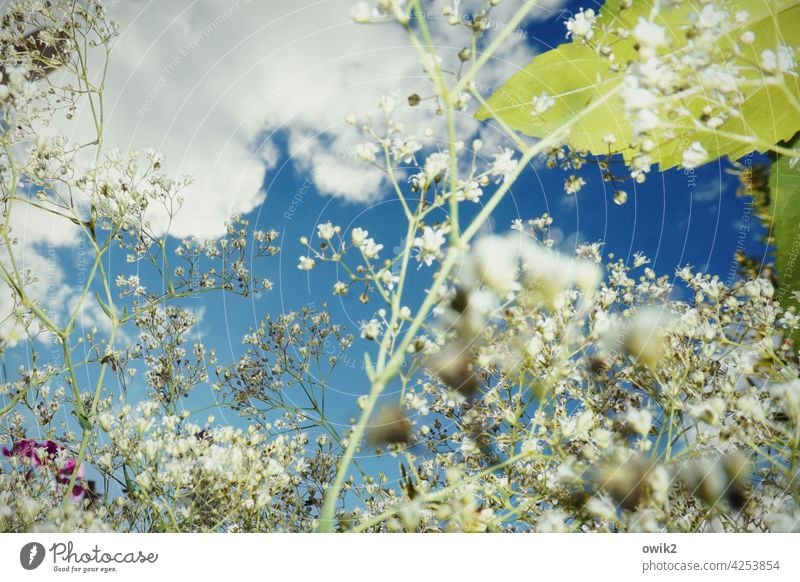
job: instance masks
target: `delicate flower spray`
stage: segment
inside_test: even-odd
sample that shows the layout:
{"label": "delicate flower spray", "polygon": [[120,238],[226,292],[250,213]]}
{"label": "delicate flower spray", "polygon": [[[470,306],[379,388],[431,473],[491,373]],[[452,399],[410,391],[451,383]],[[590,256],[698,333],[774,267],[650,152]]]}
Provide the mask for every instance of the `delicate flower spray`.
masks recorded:
{"label": "delicate flower spray", "polygon": [[[377,115],[346,118],[363,139],[352,156],[381,171],[401,208],[406,233],[394,252],[384,233],[321,221],[302,241],[305,250],[290,263],[310,278],[335,265],[339,275],[326,286],[338,300],[362,302],[370,310],[352,331],[333,321],[324,308],[266,315],[242,336],[241,354],[226,362],[194,334],[199,320],[187,299],[208,291],[247,296],[272,289],[272,283],[253,274],[254,262],[279,253],[278,232],[252,229],[242,217],[231,217],[220,239],[170,242],[163,227],[179,210],[186,180],[170,178],[157,152],[118,152],[104,148],[100,116],[95,141],[75,147],[65,136],[42,136],[42,117],[72,113],[89,98],[102,103],[102,85],[92,84],[86,51],[104,52],[116,32],[99,3],[56,0],[47,4],[12,1],[6,36],[22,40],[30,28],[40,29],[42,43],[2,57],[0,187],[7,220],[26,205],[42,205],[81,235],[91,253],[90,275],[64,317],[37,302],[35,279],[14,260],[24,251],[7,225],[0,228],[0,279],[13,304],[11,314],[0,314],[0,351],[24,344],[33,357],[0,383],[0,440],[6,444],[0,475],[0,531],[629,531],[791,531],[799,524],[800,384],[795,346],[797,314],[778,305],[773,284],[767,277],[723,281],[690,268],[659,276],[644,255],[603,261],[602,243],[582,244],[570,257],[555,250],[550,215],[515,221],[507,231],[486,233],[494,211],[533,159],[571,171],[564,191],[579,196],[586,181],[577,173],[586,158],[563,148],[566,135],[597,112],[592,104],[534,143],[499,122],[507,143],[487,147],[480,136],[462,134],[458,119],[472,103],[486,103],[476,79],[535,3],[524,2],[490,43],[483,38],[499,0],[489,0],[470,13],[460,2],[445,2],[446,26],[465,33],[464,51],[437,55],[421,0],[358,2],[350,13],[357,23],[393,23],[408,32],[430,95],[409,95],[407,105],[441,119],[440,131],[397,119],[405,101],[395,94],[379,97]],[[676,67],[695,67],[712,93],[704,132],[737,96],[724,67],[713,67],[714,49],[666,56],[671,40],[655,21],[633,23],[639,49],[624,73],[623,107],[638,138],[628,164],[632,180],[644,180],[652,165],[650,131],[677,118],[663,115],[677,88]],[[357,416],[344,428],[329,415],[329,375],[343,362],[360,364],[354,342],[365,347],[363,389],[356,401]],[[565,34],[610,59],[602,15],[588,8],[572,15]],[[796,57],[790,48],[777,46],[753,62],[772,78],[794,74]],[[698,51],[722,17],[720,3],[709,2],[691,23]],[[365,446],[399,461],[395,475],[369,474],[357,461]],[[185,402],[200,387],[213,390],[218,407],[201,421],[190,415]],[[557,95],[539,92],[527,101],[525,119],[544,119],[558,110]],[[156,272],[161,282],[152,289],[137,272],[105,272],[112,248],[134,267]],[[680,151],[686,169],[703,164],[710,153],[698,139]],[[47,338],[63,355],[62,362],[46,364],[37,338]],[[82,329],[77,318],[86,309],[98,314],[96,329]],[[607,151],[627,145],[609,129],[602,141]],[[73,82],[41,81],[59,65]],[[103,490],[87,495],[87,474],[98,474]],[[232,412],[242,419],[236,428],[216,419]],[[425,285],[422,300],[411,300],[410,285]],[[73,43],[70,30],[80,30],[92,43]],[[614,202],[624,204],[628,194],[614,185]]]}
{"label": "delicate flower spray", "polygon": [[[380,285],[380,273],[366,263],[353,270],[353,281],[380,295],[382,330],[374,319],[362,325],[362,335],[379,344],[376,358],[366,359],[370,391],[358,400],[363,414],[354,424],[319,519],[319,530],[332,531],[341,520],[334,507],[365,433],[371,445],[381,440],[372,425],[410,427],[415,438],[387,439],[382,443],[415,465],[413,484],[357,511],[355,530],[697,531],[783,529],[791,518],[771,519],[768,508],[779,502],[784,516],[798,514],[796,495],[788,493],[796,466],[788,471],[753,453],[753,443],[791,438],[791,425],[770,425],[770,414],[763,409],[772,383],[797,375],[784,312],[773,300],[764,280],[721,285],[720,280],[681,269],[676,283],[644,266],[649,260],[638,253],[631,266],[619,261],[602,266],[599,243],[580,246],[573,258],[558,254],[548,236],[549,216],[513,225],[513,233],[478,237],[484,223],[527,163],[539,155],[574,172],[585,162],[580,153],[565,155],[560,138],[593,109],[589,107],[531,147],[503,123],[499,125],[520,151],[502,148],[482,164],[475,155],[483,144],[475,141],[471,152],[457,136],[451,136],[448,148],[415,151],[409,194],[396,177],[396,127],[387,112],[385,135],[374,125],[367,130],[385,153],[386,171],[408,220],[407,244],[392,261],[402,267],[395,290]],[[630,178],[641,182],[651,170],[654,144],[648,133],[665,127],[664,96],[681,77],[680,62],[664,55],[671,42],[662,26],[642,19],[633,32],[639,42],[641,62],[631,65],[621,96],[634,125],[638,153],[629,159]],[[405,21],[419,3],[405,3],[406,17],[396,15],[401,3],[378,3],[367,18],[367,3],[355,10],[357,22],[398,19],[419,49],[421,68],[430,78],[444,118],[451,121],[463,103],[462,91],[486,106],[472,82],[496,45],[464,59],[465,69],[453,77],[425,40],[430,32],[423,17],[411,27]],[[402,297],[407,265],[415,260],[433,270],[426,300],[409,314]],[[603,23],[594,10],[582,10],[567,23],[567,35],[609,56],[596,41]],[[480,186],[484,208],[473,221],[461,224],[458,207],[473,198],[464,194],[466,183]],[[699,141],[686,143],[682,166],[690,170],[708,161],[709,153]],[[381,394],[393,381],[401,384],[401,404],[375,414]],[[544,118],[557,102],[544,92],[531,100],[531,117]],[[703,65],[702,83],[715,83],[721,104],[727,90],[719,69]],[[694,304],[669,299],[680,285],[699,290]],[[709,7],[696,21],[698,48],[714,15]],[[577,194],[587,182],[575,173],[565,183],[566,194]],[[318,257],[345,265],[345,246]],[[769,366],[739,365],[764,357],[770,351]],[[625,204],[628,194],[615,187],[614,203]],[[612,152],[618,138],[609,131],[603,141]],[[767,55],[766,69],[779,69],[777,58]],[[450,211],[446,220],[432,218],[440,207]],[[477,17],[465,26],[480,37]],[[607,180],[619,181],[608,169]]]}

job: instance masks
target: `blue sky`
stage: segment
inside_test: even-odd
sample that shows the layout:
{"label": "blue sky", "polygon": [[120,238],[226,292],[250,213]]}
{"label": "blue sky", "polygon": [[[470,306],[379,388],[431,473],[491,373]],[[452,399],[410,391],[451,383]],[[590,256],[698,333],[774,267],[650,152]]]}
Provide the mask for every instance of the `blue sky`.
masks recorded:
{"label": "blue sky", "polygon": [[[345,228],[364,227],[384,246],[383,258],[401,242],[405,229],[400,208],[381,179],[346,161],[337,162],[330,153],[351,148],[353,130],[342,121],[349,107],[372,107],[379,92],[395,88],[408,95],[421,80],[414,57],[408,62],[396,38],[383,30],[365,32],[349,23],[346,9],[328,26],[320,23],[327,17],[314,12],[296,21],[291,2],[275,4],[274,12],[247,5],[232,13],[214,1],[195,4],[121,6],[122,42],[130,49],[144,45],[136,58],[121,49],[121,73],[110,80],[110,143],[121,146],[150,144],[166,149],[171,167],[199,175],[199,184],[189,195],[188,215],[179,225],[180,234],[218,235],[222,216],[234,211],[244,212],[253,227],[280,231],[282,252],[253,266],[259,276],[274,280],[276,289],[257,298],[244,299],[214,294],[184,302],[203,314],[197,333],[209,347],[216,347],[221,363],[229,363],[242,354],[241,336],[267,312],[275,315],[306,306],[320,308],[326,302],[334,320],[356,335],[358,322],[372,315],[376,305],[360,305],[356,293],[340,299],[330,293],[337,276],[334,266],[324,265],[309,273],[297,269],[297,257],[305,252],[299,237],[313,237],[318,223],[330,221]],[[555,218],[560,250],[571,253],[577,242],[603,242],[605,252],[628,260],[639,250],[648,256],[656,273],[672,275],[677,267],[689,264],[727,279],[737,247],[760,256],[765,250],[745,199],[735,197],[736,179],[725,171],[730,163],[722,160],[689,173],[679,170],[651,174],[645,185],[625,184],[629,202],[619,207],[594,166],[582,170],[588,185],[574,197],[563,193],[564,172],[544,169],[540,162],[528,168],[494,215],[490,230],[506,231],[514,218],[530,219],[547,212]],[[526,64],[532,54],[564,41],[564,29],[553,1],[549,20],[532,19],[491,75],[499,81]],[[343,423],[356,413],[355,398],[368,390],[361,363],[368,342],[358,341],[351,351],[353,365],[341,365],[328,387],[334,418]],[[252,33],[277,35],[273,22],[286,19],[291,38],[311,38],[306,44],[274,47],[280,63],[262,59],[241,63],[233,51],[255,38],[247,35],[252,10],[260,10],[263,26]],[[335,39],[342,39],[346,56],[330,56],[329,64],[341,63],[341,71],[318,71],[316,62]],[[57,245],[66,283],[76,250],[74,241]],[[319,93],[308,96],[299,85],[281,99],[282,83],[305,78]],[[421,298],[431,268],[423,267],[415,277],[411,297]],[[147,17],[164,10],[165,34],[146,26]],[[117,253],[109,266],[112,278],[131,269]],[[189,403],[200,408],[213,396],[205,387]],[[210,34],[197,38],[197,23],[217,23]],[[382,40],[394,47],[391,60],[377,48]],[[217,422],[237,422],[231,412],[217,412]],[[337,180],[351,180],[349,193],[331,186]],[[25,350],[18,350],[7,363],[25,361]],[[394,75],[380,76],[388,64],[399,69]],[[480,135],[491,138],[494,129],[483,127]],[[588,3],[567,3],[562,9],[570,10]],[[278,80],[263,87],[265,74]],[[177,58],[182,55],[174,69],[163,69]],[[197,75],[202,62],[208,71]],[[236,75],[225,84],[231,68]],[[145,275],[144,284],[156,282]],[[195,420],[202,423],[208,411]]]}
{"label": "blue sky", "polygon": [[[652,259],[651,267],[659,274],[673,275],[677,267],[689,265],[727,279],[735,268],[734,255],[737,248],[760,257],[764,252],[760,226],[756,224],[746,199],[736,197],[737,179],[727,172],[731,165],[727,160],[692,170],[675,169],[662,173],[653,171],[645,184],[624,183],[630,197],[625,205],[613,204],[613,195],[596,167],[586,166],[582,174],[589,184],[574,197],[563,192],[564,171],[547,169],[539,162],[528,168],[494,215],[490,229],[498,233],[507,229],[515,218],[529,219],[547,212],[555,218],[554,226],[561,232],[560,251],[572,253],[577,242],[603,242],[605,252],[627,260],[639,250]],[[309,273],[296,269],[297,257],[305,251],[299,240],[302,235],[314,240],[315,226],[328,220],[347,230],[356,225],[367,229],[389,250],[400,244],[405,232],[399,201],[387,196],[366,204],[318,193],[306,169],[290,162],[282,166],[286,150],[281,146],[282,160],[266,177],[267,200],[249,217],[260,228],[276,227],[282,232],[282,257],[267,262],[264,274],[278,283],[275,290],[257,303],[247,317],[251,320],[260,308],[278,312],[327,303],[335,321],[349,326],[356,335],[358,321],[371,317],[376,305],[361,306],[355,293],[343,298],[333,297],[329,290],[338,277],[335,266],[325,263]],[[373,348],[366,342],[359,342],[352,348],[357,367],[343,367],[335,377],[330,390],[341,392],[342,420],[356,413],[352,398],[366,391],[365,377],[360,367],[362,350]],[[525,35],[533,50],[540,51],[564,41],[562,23],[555,19],[528,24]],[[228,326],[232,333],[235,328],[221,310],[210,309],[204,323],[209,327]],[[423,265],[415,292],[419,298],[430,274]],[[566,4],[567,11],[583,3]],[[749,162],[764,161],[755,156]],[[524,67],[527,61],[514,64]]]}
{"label": "blue sky", "polygon": [[[597,172],[589,167],[585,173],[588,185],[574,197],[563,193],[564,172],[529,168],[497,211],[493,220],[493,229],[498,232],[507,229],[515,218],[532,218],[547,212],[555,218],[554,226],[564,232],[560,248],[564,253],[574,250],[576,240],[603,243],[605,252],[627,260],[639,250],[653,260],[651,265],[658,274],[673,275],[677,267],[688,264],[726,279],[731,271],[735,251],[740,247],[751,254],[763,253],[763,245],[758,241],[761,230],[751,218],[746,199],[734,197],[737,179],[725,173],[728,163],[710,164],[695,171],[694,177],[682,170],[671,170],[662,174],[654,173],[646,183],[635,187],[628,181],[629,201],[620,207],[612,202],[613,192],[607,191]],[[326,264],[308,273],[296,269],[296,258],[305,251],[299,240],[302,235],[312,238],[317,224],[329,220],[346,228],[358,225],[376,234],[388,250],[399,244],[405,234],[398,201],[387,199],[368,205],[351,203],[317,194],[312,188],[306,194],[291,220],[280,220],[283,252],[280,259],[267,261],[265,274],[277,282],[277,288],[257,304],[268,309],[288,310],[328,302],[335,321],[350,324],[355,331],[358,321],[371,315],[373,307],[360,305],[355,294],[341,299],[331,295],[330,289],[336,278],[335,266]],[[251,220],[260,227],[274,226],[274,216],[281,216],[304,178],[302,172],[291,169],[271,179],[272,193]],[[209,309],[218,319],[224,326],[224,315],[218,311]],[[363,387],[363,376],[356,374],[353,380]],[[350,386],[350,375],[342,381]],[[211,326],[210,315],[205,320]]]}

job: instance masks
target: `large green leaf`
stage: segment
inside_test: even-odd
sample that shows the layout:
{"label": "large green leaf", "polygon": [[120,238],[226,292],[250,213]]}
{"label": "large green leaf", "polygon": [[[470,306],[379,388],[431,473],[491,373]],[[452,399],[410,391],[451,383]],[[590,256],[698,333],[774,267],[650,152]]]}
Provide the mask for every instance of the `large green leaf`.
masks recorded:
{"label": "large green leaf", "polygon": [[[800,291],[800,165],[792,167],[790,158],[781,156],[771,165],[768,185],[770,192],[770,211],[773,241],[776,247],[775,258],[779,284],[775,296],[784,308],[792,306],[800,309],[800,303],[794,295],[795,291]],[[797,340],[800,333],[797,331],[793,334]],[[794,142],[800,142],[799,138]]]}
{"label": "large green leaf", "polygon": [[[525,68],[513,76],[489,98],[487,108],[481,108],[476,115],[480,120],[496,115],[512,127],[528,135],[542,137],[562,126],[589,105],[616,89],[623,80],[625,66],[613,72],[607,60],[600,57],[592,47],[573,40],[537,56]],[[736,29],[716,39],[716,48],[722,58],[732,58],[745,80],[739,87],[744,99],[741,118],[731,118],[718,128],[720,132],[753,137],[770,144],[790,138],[800,127],[800,112],[797,106],[800,88],[796,78],[790,78],[790,92],[795,98],[794,103],[781,87],[766,83],[758,65],[762,51],[775,49],[782,43],[792,47],[800,46],[800,0],[739,0],[735,5],[749,16]],[[608,133],[616,134],[617,140],[611,153],[621,153],[627,160],[638,152],[629,146],[634,139],[619,96],[611,96],[590,115],[573,125],[567,141],[572,148],[600,155],[609,153],[609,147],[602,139]],[[699,141],[713,159],[727,155],[735,159],[753,150],[764,151],[765,147],[720,135],[702,132],[688,127],[672,134],[656,133],[652,136],[658,148],[649,155],[663,170],[681,164],[683,151],[690,142]],[[675,7],[667,8],[665,1],[653,21],[666,28],[671,38],[671,50],[679,51],[687,47],[686,31],[690,13],[700,11],[705,3],[700,0],[687,0]],[[600,11],[600,20],[606,30],[617,29],[632,30],[640,17],[650,19],[654,0],[635,0],[631,9],[620,9],[621,0],[608,0]],[[625,64],[638,58],[633,36],[623,40],[598,30],[595,44],[609,43],[617,63]],[[542,115],[532,116],[531,100],[544,93],[554,98],[556,104]],[[708,98],[700,92],[681,103],[696,117],[700,117]],[[744,31],[753,31],[756,40],[749,45],[736,42]],[[686,78],[687,88],[696,85],[696,80]],[[732,57],[734,49],[742,52]]]}

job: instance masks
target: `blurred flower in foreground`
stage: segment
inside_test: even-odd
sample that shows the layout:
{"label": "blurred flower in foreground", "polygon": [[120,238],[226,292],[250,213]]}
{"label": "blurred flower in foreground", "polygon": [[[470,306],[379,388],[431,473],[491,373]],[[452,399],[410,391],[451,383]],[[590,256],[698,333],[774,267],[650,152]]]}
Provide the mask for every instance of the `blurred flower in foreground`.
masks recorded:
{"label": "blurred flower in foreground", "polygon": [[430,370],[439,377],[442,382],[451,389],[467,397],[473,396],[478,390],[480,386],[479,379],[475,371],[472,350],[458,343],[454,343],[439,351],[430,359],[429,366]]}
{"label": "blurred flower in foreground", "polygon": [[[75,467],[76,462],[75,458],[67,456],[68,452],[66,448],[52,441],[47,440],[40,443],[32,439],[24,439],[14,443],[10,449],[3,447],[2,452],[4,456],[23,460],[27,459],[32,468],[37,468],[43,465],[54,468],[56,481],[62,485],[68,485]],[[85,488],[76,484],[73,488],[71,496],[75,500],[83,499]],[[86,474],[82,464],[77,471],[76,481],[82,480]]]}
{"label": "blurred flower in foreground", "polygon": [[384,407],[378,412],[368,433],[368,442],[374,446],[384,444],[408,444],[412,441],[411,425],[402,406],[397,405],[390,407]]}

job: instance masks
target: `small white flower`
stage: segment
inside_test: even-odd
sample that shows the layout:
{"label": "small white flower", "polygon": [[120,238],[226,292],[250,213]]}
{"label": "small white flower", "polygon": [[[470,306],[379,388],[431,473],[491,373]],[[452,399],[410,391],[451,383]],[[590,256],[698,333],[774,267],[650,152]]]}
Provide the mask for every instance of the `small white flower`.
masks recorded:
{"label": "small white flower", "polygon": [[[651,109],[657,104],[658,96],[650,90],[641,86],[638,77],[633,75],[627,75],[624,80],[625,90],[620,94],[626,110],[633,112],[645,109]],[[635,72],[640,73],[642,69],[636,68]]]}
{"label": "small white flower", "polygon": [[414,159],[414,154],[423,147],[421,142],[414,136],[405,136],[407,137],[393,139],[391,149],[394,159],[401,161],[404,163],[411,163]]}
{"label": "small white flower", "polygon": [[668,45],[668,38],[666,29],[658,24],[647,21],[644,17],[639,17],[638,21],[633,30],[633,35],[642,47],[649,50],[649,54],[652,54],[654,49],[660,48]]}
{"label": "small white flower", "polygon": [[429,182],[446,172],[449,167],[449,154],[444,152],[435,152],[427,157],[424,167],[424,172]]}
{"label": "small white flower", "polygon": [[705,163],[709,158],[709,154],[699,142],[695,141],[683,152],[682,164],[684,168],[691,169],[695,168]]}
{"label": "small white flower", "polygon": [[771,386],[770,391],[771,395],[776,399],[781,407],[789,413],[796,422],[800,417],[800,381],[794,380],[790,382]]}
{"label": "small white flower", "polygon": [[339,227],[334,227],[330,221],[325,223],[318,225],[317,229],[317,233],[318,237],[324,240],[329,240],[339,231]]}
{"label": "small white flower", "polygon": [[347,285],[341,281],[337,281],[333,287],[333,293],[336,295],[342,296],[346,294],[348,289]]}
{"label": "small white flower", "polygon": [[423,230],[422,236],[415,238],[412,245],[418,249],[417,258],[419,261],[424,263],[429,267],[435,259],[440,259],[443,255],[441,248],[446,241],[444,232],[441,228],[434,229],[426,225]]}
{"label": "small white flower", "polygon": [[642,178],[651,170],[652,162],[652,158],[648,155],[643,154],[634,156],[630,163],[631,172],[631,176],[638,181],[642,181],[638,178]]}
{"label": "small white flower", "polygon": [[566,180],[564,185],[564,189],[567,194],[575,194],[581,190],[586,183],[584,179],[576,175],[572,175]]}
{"label": "small white flower", "polygon": [[397,106],[397,102],[396,98],[390,95],[381,95],[378,100],[378,104],[381,109],[387,114],[391,113],[395,110]]}
{"label": "small white flower", "polygon": [[351,238],[354,245],[360,247],[368,237],[368,231],[361,228],[357,227],[352,230],[351,234]]}
{"label": "small white flower", "polygon": [[475,203],[479,201],[483,193],[482,189],[478,181],[472,180],[467,183],[463,189],[457,192],[457,200],[462,201],[466,200]]}
{"label": "small white flower", "polygon": [[525,347],[526,354],[530,357],[534,359],[541,353],[544,347],[544,344],[540,336],[538,334],[531,337],[527,343]]}
{"label": "small white flower", "polygon": [[586,505],[586,510],[590,513],[601,519],[608,520],[613,520],[617,517],[615,505],[608,499],[604,498],[592,497]]}
{"label": "small white flower", "polygon": [[140,487],[145,491],[149,489],[152,484],[152,481],[147,471],[143,471],[143,472],[136,475],[135,480]]}
{"label": "small white flower", "polygon": [[633,262],[634,269],[650,263],[651,262],[644,254],[640,252],[636,252],[634,255],[634,264]]}
{"label": "small white flower", "polygon": [[525,241],[528,243],[521,248],[523,281],[527,289],[535,294],[547,304],[552,305],[560,294],[571,285],[577,285],[585,294],[593,293],[596,286],[601,278],[601,273],[597,265],[588,259],[574,259],[551,250],[533,241]]}
{"label": "small white flower", "polygon": [[[725,11],[719,10],[712,4],[706,4],[697,17],[696,22],[697,27],[702,30],[706,30],[719,31],[727,21],[729,16],[729,13]],[[745,12],[745,21],[747,17]]]}
{"label": "small white flower", "polygon": [[379,150],[378,146],[372,142],[366,142],[355,146],[354,151],[355,156],[359,159],[368,162],[372,162],[376,160],[376,155]]}
{"label": "small white flower", "polygon": [[382,269],[378,274],[378,279],[385,285],[388,290],[393,290],[395,285],[399,282],[399,276],[393,273],[387,269]]}
{"label": "small white flower", "polygon": [[593,27],[598,17],[593,9],[581,9],[575,16],[566,21],[565,25],[567,29],[567,38],[570,37],[587,41],[592,39],[594,35]]}
{"label": "small white flower", "polygon": [[20,326],[15,324],[3,329],[3,333],[0,337],[0,347],[15,348],[26,336],[24,329]]}
{"label": "small white flower", "polygon": [[360,334],[362,339],[375,340],[380,334],[382,329],[382,325],[380,321],[374,318],[373,318],[368,321],[361,321],[360,328],[361,332]]}
{"label": "small white flower", "polygon": [[655,366],[663,355],[667,331],[675,318],[664,308],[653,306],[649,306],[640,309],[635,315],[624,340],[625,346],[629,353],[641,363],[651,368]]}
{"label": "small white flower", "polygon": [[764,422],[766,419],[766,415],[761,402],[753,396],[748,394],[740,397],[736,400],[736,408],[747,416],[758,422]]}
{"label": "small white flower", "polygon": [[764,71],[771,74],[786,73],[791,73],[795,69],[796,65],[792,54],[786,46],[782,45],[777,52],[768,49],[761,52],[761,66]]}
{"label": "small white flower", "polygon": [[648,409],[632,409],[628,411],[626,419],[628,426],[637,433],[642,436],[646,436],[649,432],[652,424],[652,415]]}
{"label": "small white flower", "polygon": [[369,23],[375,15],[375,12],[366,1],[360,1],[351,8],[350,13],[351,18],[357,23]]}
{"label": "small white flower", "polygon": [[498,183],[506,180],[516,171],[518,163],[513,158],[514,153],[513,150],[506,148],[501,148],[499,153],[493,154],[495,160],[492,162],[489,174],[498,178]]}
{"label": "small white flower", "polygon": [[366,238],[359,246],[363,256],[367,259],[372,259],[377,257],[380,251],[384,245],[378,244],[371,238]]}
{"label": "small white flower", "polygon": [[98,416],[98,422],[101,427],[105,432],[109,432],[113,424],[114,419],[113,416],[107,413],[104,413]]}
{"label": "small white flower", "polygon": [[543,93],[537,96],[532,99],[532,114],[535,116],[540,116],[552,108],[555,104],[555,99],[546,92]]}
{"label": "small white flower", "polygon": [[315,260],[307,256],[301,256],[299,260],[298,269],[306,271],[309,271],[314,268],[315,264]]}
{"label": "small white flower", "polygon": [[434,73],[437,68],[441,62],[441,58],[433,55],[429,53],[425,53],[420,60],[423,69],[426,73],[430,74]]}
{"label": "small white flower", "polygon": [[702,72],[701,79],[703,84],[710,89],[715,89],[723,93],[734,93],[737,89],[740,80],[728,70],[718,65],[713,65],[708,67]]}
{"label": "small white flower", "polygon": [[519,246],[526,243],[519,235],[511,235],[507,236],[491,236],[483,237],[475,243],[470,256],[471,260],[469,273],[475,280],[470,282],[476,286],[482,282],[501,297],[518,287],[516,277],[518,270]]}
{"label": "small white flower", "polygon": [[401,23],[404,24],[408,22],[408,17],[403,6],[406,4],[406,0],[378,0],[378,8],[381,13],[393,16],[397,20]]}

